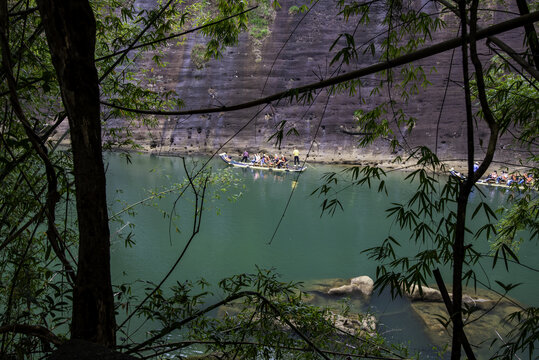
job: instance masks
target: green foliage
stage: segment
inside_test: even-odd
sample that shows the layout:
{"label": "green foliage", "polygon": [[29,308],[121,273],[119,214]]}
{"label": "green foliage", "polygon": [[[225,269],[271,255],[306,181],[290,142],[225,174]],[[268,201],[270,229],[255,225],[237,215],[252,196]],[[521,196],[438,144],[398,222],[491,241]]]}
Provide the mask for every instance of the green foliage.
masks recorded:
{"label": "green foliage", "polygon": [[524,349],[527,349],[527,354],[530,359],[533,359],[535,348],[539,341],[539,333],[537,330],[539,327],[539,308],[535,307],[529,307],[529,308],[510,314],[507,320],[510,321],[514,321],[520,325],[509,332],[509,339],[500,344],[500,340],[497,338],[493,340],[492,345],[499,343],[500,349],[494,358],[497,359],[508,359],[513,358]]}
{"label": "green foliage", "polygon": [[[68,331],[71,296],[70,272],[61,264],[63,254],[74,264],[78,235],[74,204],[72,153],[58,148],[57,140],[68,134],[54,133],[65,114],[47,43],[40,27],[41,20],[33,2],[8,1],[9,12],[24,14],[10,17],[6,40],[15,65],[12,70],[16,76],[17,96],[31,125],[27,128],[14,116],[6,82],[2,82],[0,148],[0,250],[0,323],[5,324],[19,323],[53,329],[61,339]],[[148,282],[148,301],[137,309],[130,285],[117,285],[118,309],[154,321],[152,334],[163,335],[175,330],[185,331],[178,348],[190,347],[195,343],[204,344],[206,352],[242,358],[316,358],[315,348],[358,356],[362,355],[387,356],[382,339],[377,336],[366,341],[335,331],[328,309],[320,309],[305,304],[296,284],[280,282],[274,272],[258,269],[257,274],[241,274],[221,281],[218,289],[209,288],[204,279],[195,283],[179,281],[166,290]],[[91,1],[96,17],[96,65],[102,78],[100,88],[102,98],[113,103],[139,109],[181,109],[184,105],[176,92],[165,90],[154,74],[168,65],[163,59],[164,37],[196,26],[208,24],[247,10],[246,0],[175,2],[161,12],[163,0],[156,9],[136,9],[134,3],[115,0]],[[365,251],[377,263],[377,289],[389,288],[394,296],[418,284],[428,285],[434,267],[455,264],[454,249],[458,219],[457,202],[467,201],[466,182],[461,179],[440,177],[446,170],[436,155],[425,147],[409,150],[409,161],[415,158],[417,167],[406,179],[418,186],[407,202],[392,204],[385,214],[408,233],[407,238],[384,237],[379,245]],[[380,23],[388,29],[383,37],[358,44],[356,32],[340,34],[331,47],[333,66],[354,65],[363,55],[377,61],[387,61],[422,47],[445,25],[442,19],[417,8],[414,1],[390,1],[384,3],[384,16]],[[369,104],[360,96],[356,116],[360,130],[366,133],[359,145],[368,145],[381,138],[388,140],[395,151],[399,147],[401,135],[414,129],[415,119],[400,108],[427,86],[429,70],[413,64],[379,73],[369,96],[389,95],[389,102]],[[501,58],[491,64],[485,78],[487,101],[503,134],[513,135],[517,144],[529,152],[528,158],[537,163],[536,149],[538,101],[537,82],[517,74]],[[538,238],[537,193],[529,192],[511,200],[500,221],[484,201],[472,210],[472,217],[484,216],[487,221],[476,231],[464,227],[466,238],[463,281],[476,281],[473,265],[483,256],[474,249],[475,243],[497,235],[493,267],[502,256],[506,267],[509,260],[517,262],[518,232],[531,228],[532,240]],[[267,37],[278,3],[260,0],[254,13],[239,15],[202,30],[206,43],[205,50],[198,46],[193,56],[195,63],[221,57],[225,47],[237,44],[240,33],[245,30],[258,42]],[[382,194],[389,194],[382,169],[366,167],[325,175],[323,184],[312,193],[323,197],[322,213],[334,214],[343,208],[338,196],[346,186],[373,186]],[[179,194],[188,188],[194,192],[194,222],[209,205],[200,203],[199,195],[212,185],[207,198],[218,198],[235,190],[230,199],[235,200],[241,187],[232,175],[202,173],[167,189],[151,190],[145,202],[156,206],[166,192]],[[133,128],[157,125],[157,118],[114,109],[103,109],[104,148],[136,146],[132,138]],[[509,316],[517,324],[507,345],[501,347],[500,356],[512,357],[517,352],[528,351],[531,357],[539,334],[537,308],[530,307]],[[26,335],[2,333],[1,355],[20,357],[42,351],[41,342]],[[371,3],[339,0],[337,4],[344,20],[367,26],[371,20]],[[341,92],[361,96],[362,80],[355,79],[330,88],[331,95]],[[215,308],[207,303],[217,301],[212,292],[218,293],[222,305],[234,304],[228,313],[220,318],[205,316]],[[292,89],[288,94],[290,101],[311,105],[315,91],[300,93]],[[285,122],[280,122],[275,140],[279,146],[284,136],[298,133]],[[419,248],[416,254],[404,257],[398,250],[403,241],[410,241]],[[46,166],[29,139],[28,133],[33,133],[51,165]],[[159,337],[146,347],[163,344],[161,350],[171,352],[170,345]],[[122,56],[125,50],[140,35],[136,44],[146,44]],[[142,70],[138,62],[143,57],[151,59],[152,65]],[[130,231],[124,239],[125,246],[134,246],[134,239]],[[124,119],[127,125],[111,125],[108,119]],[[507,293],[516,285],[498,283]],[[479,98],[480,91],[472,83],[472,93]],[[475,118],[481,123],[484,114],[479,110]],[[133,213],[133,204],[125,207],[124,212]],[[128,326],[120,329],[129,339]],[[307,11],[304,4],[297,11]]]}
{"label": "green foliage", "polygon": [[208,60],[206,57],[205,50],[205,46],[201,44],[195,44],[192,49],[191,52],[191,60],[197,70],[203,69]]}
{"label": "green foliage", "polygon": [[[526,79],[519,75],[512,72],[505,58],[496,57],[492,60],[485,77],[486,95],[492,111],[500,127],[502,134],[507,132],[516,133],[520,136],[514,137],[514,142],[516,146],[530,149],[534,146],[530,140],[537,136],[537,130],[539,127],[539,93],[537,89],[539,85],[538,81],[534,79]],[[472,81],[472,87],[473,93],[477,96],[476,83]],[[482,112],[480,110],[477,115],[482,116]]]}
{"label": "green foliage", "polygon": [[259,7],[249,14],[248,19],[249,24],[248,29],[249,35],[253,38],[257,40],[262,40],[266,38],[271,33],[270,29],[270,25],[272,24],[276,14],[272,4],[270,4],[269,0],[260,0],[256,2]]}
{"label": "green foliage", "polygon": [[[68,139],[69,131],[60,123],[66,116],[49,49],[35,2],[7,1],[7,8],[10,13],[6,40],[13,63],[11,70],[16,82],[16,96],[30,125],[26,128],[14,113],[6,81],[2,81],[0,102],[4,110],[0,118],[0,220],[0,321],[1,325],[20,324],[52,329],[57,338],[64,338],[69,331],[71,311],[72,274],[61,261],[76,265],[78,237],[72,157],[71,148],[58,146],[61,140]],[[155,9],[138,9],[134,3],[115,0],[97,0],[90,3],[95,14],[96,28],[95,58],[100,82],[100,97],[114,103],[137,109],[177,109],[185,106],[175,91],[165,90],[156,73],[167,66],[162,51],[168,44],[161,39],[174,33],[187,30],[198,24],[207,24],[247,9],[246,1],[190,2],[189,7],[182,1],[174,1],[163,11],[166,2],[159,1]],[[132,136],[135,129],[156,126],[158,118],[102,107],[104,150],[123,147],[138,148]],[[51,347],[34,336],[2,332],[0,336],[0,357],[26,358],[39,357],[36,353],[50,352]],[[225,47],[236,43],[240,32],[246,30],[247,15],[243,14],[203,30],[210,44],[208,54],[218,56]],[[233,176],[226,173],[211,175],[203,185],[197,177],[193,185],[199,189],[211,183],[208,198],[230,197],[232,201],[239,199],[241,186]],[[124,246],[136,246],[132,231],[125,231]],[[152,201],[164,195],[157,191],[148,195]],[[149,66],[141,69],[140,62],[143,57],[151,62]],[[123,57],[128,46],[141,45]],[[170,193],[181,190],[185,183],[174,186]],[[134,215],[134,207],[128,206],[125,211]],[[110,119],[122,119],[123,123],[116,121],[112,125]],[[29,140],[33,136],[37,142],[36,146]],[[209,200],[205,205],[206,210],[212,206]],[[129,230],[135,225],[125,222]],[[2,78],[6,79],[6,68]]]}
{"label": "green foliage", "polygon": [[[494,256],[491,264],[498,267],[502,258],[506,268],[509,261],[518,262],[516,251],[522,240],[517,234],[526,234],[526,242],[538,239],[537,208],[537,193],[528,188],[511,196],[501,219],[483,199],[468,213],[468,217],[484,219],[476,230],[469,229],[462,215],[471,187],[464,178],[446,177],[446,168],[433,152],[425,147],[411,148],[403,141],[415,127],[416,119],[405,112],[405,105],[430,84],[428,76],[434,69],[426,69],[415,63],[380,72],[374,80],[376,85],[370,87],[369,102],[361,91],[366,79],[343,83],[330,89],[330,94],[346,93],[359,98],[359,107],[354,115],[357,120],[357,130],[363,134],[359,141],[360,147],[366,147],[381,139],[388,141],[393,152],[404,147],[407,151],[407,163],[413,162],[416,168],[405,178],[415,184],[416,189],[407,202],[393,204],[386,211],[387,219],[405,234],[399,238],[390,234],[382,238],[379,245],[363,251],[377,263],[375,287],[380,291],[388,288],[394,296],[398,296],[418,285],[430,285],[433,269],[462,262],[464,269],[460,281],[476,285],[478,280],[475,266],[484,255],[476,250],[476,243],[490,241]],[[331,65],[346,66],[357,63],[360,57],[372,57],[374,61],[384,62],[415,51],[432,39],[434,34],[446,26],[442,18],[432,15],[408,1],[386,1],[382,24],[388,29],[378,40],[372,39],[358,45],[356,32],[339,34],[329,50],[334,52]],[[485,77],[485,91],[488,104],[500,129],[498,136],[510,134],[526,160],[533,164],[537,163],[536,147],[539,96],[537,80],[514,72],[506,58],[496,58],[488,65]],[[338,195],[349,186],[361,185],[378,187],[379,192],[389,193],[380,171],[367,167],[361,169],[355,168],[349,173],[330,173],[323,176],[321,185],[311,194],[322,197],[321,212],[332,215],[343,208]],[[511,335],[513,339],[506,348],[500,345],[501,353],[509,358],[519,351],[530,351],[530,358],[537,338],[529,334],[537,334],[537,314],[533,307],[509,318],[519,324]],[[345,20],[356,24],[357,28],[370,22],[371,2],[339,1],[340,14]],[[479,110],[475,115],[476,125],[484,120],[483,110],[478,102],[479,90],[473,80],[471,90]],[[416,253],[403,255],[399,249],[404,242],[410,242],[418,249]],[[455,256],[455,244],[463,240],[463,256]],[[388,96],[388,101],[372,101],[381,95]],[[505,293],[513,289],[513,285],[503,285]],[[537,168],[533,167],[530,171],[537,180]],[[448,325],[451,320],[446,316],[443,324]],[[465,234],[456,233],[461,225]],[[513,185],[513,192],[519,188]],[[478,188],[479,197],[483,196]]]}
{"label": "green foliage", "polygon": [[509,246],[515,253],[518,252],[519,246],[525,240],[521,237],[517,238],[519,231],[526,229],[530,232],[528,240],[539,240],[539,199],[531,194],[527,194],[514,202],[512,207],[503,211],[502,217],[497,226],[497,236],[491,244],[491,249],[497,253],[504,245]]}
{"label": "green foliage", "polygon": [[288,14],[291,15],[295,15],[301,12],[302,12],[302,8],[301,8],[296,5],[293,5],[289,7]]}
{"label": "green foliage", "polygon": [[[202,345],[196,348],[209,356],[270,359],[311,359],[318,358],[317,352],[321,350],[328,356],[340,354],[358,355],[367,353],[373,356],[400,353],[401,349],[392,351],[386,348],[384,340],[380,337],[353,335],[338,330],[333,323],[335,315],[330,310],[309,305],[303,300],[306,295],[299,290],[300,283],[282,282],[274,271],[257,268],[255,273],[237,275],[221,280],[217,287],[213,287],[202,279],[197,282],[178,282],[166,292],[155,292],[145,307],[139,310],[144,317],[155,321],[158,325],[151,335],[163,336],[171,332],[180,330],[180,340],[173,344],[152,342],[151,349],[164,351],[179,356],[190,354],[193,346]],[[219,316],[206,316],[210,311],[216,309]],[[209,305],[216,297],[221,300]],[[128,291],[129,287],[124,286],[123,290]],[[143,346],[138,352],[145,351]],[[353,347],[346,345],[353,342]],[[345,312],[343,316],[351,316]]]}
{"label": "green foliage", "polygon": [[[294,135],[295,136],[299,136],[299,132],[297,130],[294,126],[295,125],[289,126],[291,125],[287,126],[287,120],[283,120],[276,126],[277,130],[277,131],[268,138],[268,142],[272,140],[276,141],[275,142],[274,144],[278,149],[282,149],[281,148],[282,141],[286,135],[286,137]],[[285,131],[288,126],[288,129],[285,134]]]}

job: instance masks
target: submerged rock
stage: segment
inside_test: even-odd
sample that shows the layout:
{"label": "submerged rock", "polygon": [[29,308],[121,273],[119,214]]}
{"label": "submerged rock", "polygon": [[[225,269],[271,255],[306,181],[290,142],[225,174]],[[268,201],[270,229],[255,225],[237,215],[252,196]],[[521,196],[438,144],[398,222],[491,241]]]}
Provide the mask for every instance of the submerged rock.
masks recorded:
{"label": "submerged rock", "polygon": [[[513,328],[515,324],[511,324],[506,321],[506,316],[520,309],[515,306],[516,301],[511,299],[503,298],[499,295],[491,291],[480,289],[468,289],[466,295],[463,295],[463,303],[466,310],[464,317],[465,327],[465,331],[469,341],[472,345],[489,344],[492,339],[498,337],[497,332],[503,337]],[[412,301],[411,306],[414,311],[422,320],[427,330],[430,340],[437,346],[442,346],[446,344],[450,344],[451,334],[451,327],[447,320],[449,317],[443,300],[431,300],[423,301],[409,297]],[[427,290],[431,299],[436,299],[435,292],[430,292]],[[425,286],[421,289],[425,292]]]}
{"label": "submerged rock", "polygon": [[346,317],[338,314],[331,313],[332,318],[333,316],[334,325],[337,329],[354,336],[366,336],[364,335],[374,336],[376,333],[377,323],[376,318],[372,315],[368,314],[364,315],[356,314],[348,314]]}
{"label": "submerged rock", "polygon": [[413,286],[411,291],[405,291],[405,295],[413,301],[425,301],[444,302],[440,291],[436,289],[424,286]]}
{"label": "submerged rock", "polygon": [[[417,301],[436,302],[443,303],[443,298],[440,291],[436,289],[424,286],[414,286],[411,291],[405,291],[405,295],[412,301]],[[465,307],[469,309],[476,309],[485,310],[493,306],[493,300],[476,297],[475,298],[467,294],[463,294],[462,301]],[[452,298],[452,293],[448,294],[451,300]]]}
{"label": "submerged rock", "polygon": [[350,284],[346,285],[345,285],[338,287],[329,289],[328,292],[329,295],[349,295],[358,290],[357,286]]}
{"label": "submerged rock", "polygon": [[328,294],[329,289],[342,286],[350,283],[350,279],[336,278],[330,278],[328,279],[323,279],[313,280],[307,281],[303,283],[303,290],[309,293],[313,293]]}

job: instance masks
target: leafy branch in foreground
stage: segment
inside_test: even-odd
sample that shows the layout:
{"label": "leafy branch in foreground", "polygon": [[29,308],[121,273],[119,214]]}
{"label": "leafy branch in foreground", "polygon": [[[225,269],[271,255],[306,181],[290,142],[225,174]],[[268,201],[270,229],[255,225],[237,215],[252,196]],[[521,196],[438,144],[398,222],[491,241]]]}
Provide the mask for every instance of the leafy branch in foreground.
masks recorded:
{"label": "leafy branch in foreground", "polygon": [[[204,354],[225,357],[276,359],[313,359],[319,357],[328,359],[332,356],[376,358],[402,358],[400,351],[387,349],[382,338],[378,336],[348,334],[336,329],[334,323],[334,314],[328,310],[309,305],[304,301],[305,294],[298,290],[299,283],[281,282],[273,271],[258,268],[256,273],[237,275],[221,280],[217,289],[210,291],[211,287],[203,279],[196,284],[189,282],[178,283],[171,289],[173,293],[169,296],[158,293],[153,294],[151,300],[143,310],[145,316],[163,323],[159,330],[151,331],[151,336],[147,341],[129,348],[128,353],[151,353],[166,348],[178,355],[189,354],[192,346],[202,345]],[[201,304],[209,304],[214,291],[218,291],[220,300],[209,306]],[[165,338],[176,332],[178,341],[172,344]],[[215,311],[219,312],[217,317],[207,315]],[[195,285],[201,286],[201,292],[196,292]],[[178,322],[170,319],[184,319]]]}
{"label": "leafy branch in foreground", "polygon": [[[481,190],[477,189],[479,200],[472,213],[468,213],[469,197],[475,183],[493,162],[499,137],[509,134],[514,138],[514,144],[524,150],[521,161],[531,164],[529,171],[537,176],[536,155],[538,88],[536,80],[516,71],[507,58],[490,62],[485,73],[477,50],[478,34],[482,31],[477,29],[477,12],[479,1],[469,3],[461,2],[458,10],[454,9],[461,24],[461,39],[470,38],[470,44],[461,43],[466,105],[467,151],[467,174],[461,178],[451,176],[447,179],[445,165],[427,148],[408,148],[402,126],[407,132],[413,131],[414,119],[405,115],[398,102],[406,104],[416,92],[415,84],[429,84],[425,72],[420,69],[404,68],[399,77],[395,76],[393,66],[380,74],[380,84],[371,91],[371,95],[388,94],[389,100],[366,106],[364,101],[356,113],[359,129],[368,134],[359,141],[359,146],[366,146],[381,138],[389,139],[393,151],[401,147],[407,150],[416,167],[406,178],[416,184],[416,189],[407,202],[393,204],[387,211],[387,215],[403,234],[398,238],[390,233],[380,244],[365,251],[377,264],[375,287],[380,290],[389,289],[393,296],[401,295],[417,286],[425,286],[432,281],[432,271],[440,266],[451,266],[453,270],[453,306],[447,324],[452,325],[452,359],[459,359],[466,324],[462,318],[469,312],[462,302],[462,286],[471,282],[475,287],[481,277],[476,271],[483,256],[476,248],[498,236],[494,246],[497,250],[492,263],[496,267],[498,257],[503,256],[505,265],[509,258],[519,262],[510,246],[519,244],[513,240],[518,231],[526,229],[533,235],[526,240],[537,239],[537,197],[535,192],[525,189],[525,194],[509,196],[508,211],[499,223],[495,212],[488,204]],[[400,38],[402,32],[397,33],[395,21],[402,15],[410,19],[422,19],[421,11],[408,4],[399,2],[388,6],[386,13],[387,37],[384,41],[382,59],[407,54],[406,46],[414,46],[414,34],[418,35],[418,43],[422,43],[438,25],[430,20],[415,22],[417,28],[409,27],[411,39]],[[507,335],[516,341],[499,349],[511,354],[521,351],[533,352],[535,340],[529,334],[537,333],[537,313],[531,307],[518,313],[529,316],[510,315],[506,321],[515,321],[516,330]],[[335,187],[343,180],[334,173],[325,175],[322,185],[313,192],[325,198],[322,204],[323,211],[333,214],[338,206],[342,207],[336,195],[340,192]],[[475,127],[488,127],[489,135],[488,144],[476,143],[474,133]],[[348,61],[353,58],[352,41],[347,41],[345,47],[334,59]],[[399,248],[406,240],[418,248],[417,253],[404,256]],[[478,170],[474,172],[473,163],[477,158],[476,148],[482,147],[486,153]],[[392,85],[400,81],[398,85],[406,87],[400,89],[398,100],[391,97]],[[362,13],[362,18],[366,18],[367,8],[344,7],[346,11]],[[476,74],[468,76],[468,64],[470,59]],[[471,219],[480,223],[477,229],[470,228]],[[367,178],[374,179],[372,172],[366,170]],[[361,183],[370,187],[370,180],[363,179]],[[384,93],[384,80],[388,87]],[[514,287],[506,286],[506,292]],[[519,188],[513,185],[512,192]]]}

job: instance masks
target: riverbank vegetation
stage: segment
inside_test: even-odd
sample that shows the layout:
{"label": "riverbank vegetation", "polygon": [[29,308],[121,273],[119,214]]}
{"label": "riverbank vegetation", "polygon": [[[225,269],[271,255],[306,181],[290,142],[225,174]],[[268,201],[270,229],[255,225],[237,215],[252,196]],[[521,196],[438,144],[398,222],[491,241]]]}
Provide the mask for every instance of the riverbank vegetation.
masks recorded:
{"label": "riverbank vegetation", "polygon": [[[494,249],[492,267],[519,261],[513,245],[520,228],[531,227],[533,235],[525,241],[537,241],[537,194],[531,190],[514,196],[516,201],[508,205],[503,222],[483,201],[474,209],[467,209],[469,195],[492,162],[500,135],[511,134],[524,150],[522,159],[531,161],[530,172],[538,179],[537,158],[539,48],[533,24],[539,20],[537,5],[518,0],[518,13],[499,23],[479,28],[480,1],[437,2],[441,12],[452,15],[461,31],[454,39],[432,44],[432,35],[447,24],[439,16],[425,12],[413,2],[379,2],[384,9],[382,41],[355,44],[359,27],[370,22],[371,3],[337,1],[342,20],[356,22],[355,32],[335,36],[333,64],[338,70],[357,61],[364,51],[379,59],[379,63],[241,104],[205,109],[187,109],[178,93],[154,88],[153,69],[137,69],[137,57],[150,55],[156,67],[167,67],[162,55],[167,40],[178,39],[194,27],[208,38],[205,57],[219,58],[226,47],[237,43],[240,32],[247,30],[250,9],[245,1],[215,1],[212,16],[206,19],[195,9],[204,9],[204,3],[158,2],[156,9],[135,9],[133,4],[114,0],[55,2],[51,0],[32,1],[4,1],[0,3],[0,42],[2,54],[2,107],[0,139],[1,185],[0,224],[0,309],[1,358],[38,358],[70,339],[83,339],[139,356],[160,356],[165,352],[201,345],[212,354],[237,358],[344,358],[349,357],[408,358],[406,349],[392,348],[379,336],[341,334],[333,325],[327,310],[305,305],[294,284],[280,282],[273,273],[264,270],[225,279],[219,284],[226,297],[217,304],[204,303],[207,285],[202,279],[196,284],[180,282],[168,289],[162,288],[200,230],[211,176],[202,168],[186,169],[187,179],[177,193],[178,201],[189,194],[193,208],[191,227],[180,232],[187,244],[168,274],[157,284],[150,283],[143,299],[130,297],[129,285],[112,284],[110,269],[110,231],[102,148],[134,145],[129,126],[156,125],[158,117],[231,111],[288,100],[309,105],[317,96],[339,93],[357,94],[364,76],[377,74],[379,82],[370,95],[385,92],[404,101],[412,101],[419,88],[428,86],[428,71],[414,62],[444,51],[460,49],[463,95],[466,100],[467,171],[462,179],[450,177],[447,184],[434,175],[447,171],[436,156],[436,149],[409,148],[400,133],[413,130],[415,120],[391,101],[374,107],[360,105],[356,114],[364,145],[378,137],[386,137],[394,149],[402,148],[419,167],[407,177],[418,182],[417,191],[408,203],[396,204],[387,211],[397,225],[412,232],[409,239],[382,238],[379,246],[366,250],[378,262],[376,288],[388,288],[395,295],[430,282],[433,276],[443,294],[447,311],[444,322],[452,331],[451,359],[460,359],[463,348],[468,358],[474,358],[472,346],[466,340],[466,317],[470,312],[463,302],[462,286],[479,280],[469,267],[486,255],[476,252],[474,243],[500,235]],[[509,315],[517,324],[513,333],[501,343],[494,338],[498,357],[511,358],[518,353],[535,354],[539,320],[537,307],[526,307]],[[386,193],[382,169],[367,167],[346,172],[353,184],[372,186]],[[145,341],[132,341],[128,321],[137,316],[160,324]],[[328,176],[317,192],[325,197],[323,209],[332,212],[340,206],[334,186],[339,182],[337,174]],[[524,26],[524,47],[519,51],[508,49],[495,35]],[[479,57],[478,43],[486,38],[505,52],[494,61]],[[235,315],[217,319],[205,316],[218,306],[241,300]],[[453,267],[452,297],[448,297],[436,268],[445,264]],[[70,136],[70,148],[64,152],[50,137],[66,119],[70,129],[58,137]],[[411,257],[401,257],[396,249],[401,241],[417,243],[420,252]],[[476,232],[469,231],[466,220],[482,211],[489,220]],[[119,129],[102,125],[114,117],[131,118],[133,123]],[[253,38],[263,37],[269,22],[255,21]],[[176,344],[166,343],[167,334],[180,330],[186,339]],[[488,143],[477,143],[475,128],[488,129]],[[504,295],[519,284],[497,282]],[[479,160],[474,149],[484,146],[487,154]],[[472,169],[475,161],[481,162],[477,170]],[[126,338],[120,347],[116,339]]]}

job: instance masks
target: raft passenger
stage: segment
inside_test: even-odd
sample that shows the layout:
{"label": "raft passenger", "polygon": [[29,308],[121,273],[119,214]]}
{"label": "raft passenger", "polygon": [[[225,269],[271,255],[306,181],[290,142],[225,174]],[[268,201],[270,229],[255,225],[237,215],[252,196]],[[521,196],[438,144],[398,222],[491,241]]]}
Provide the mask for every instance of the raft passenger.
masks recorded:
{"label": "raft passenger", "polygon": [[298,165],[300,164],[299,157],[299,150],[296,148],[295,147],[293,151],[294,161],[294,166]]}
{"label": "raft passenger", "polygon": [[247,150],[246,149],[243,153],[241,162],[248,162],[249,160],[249,154]]}

